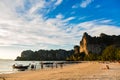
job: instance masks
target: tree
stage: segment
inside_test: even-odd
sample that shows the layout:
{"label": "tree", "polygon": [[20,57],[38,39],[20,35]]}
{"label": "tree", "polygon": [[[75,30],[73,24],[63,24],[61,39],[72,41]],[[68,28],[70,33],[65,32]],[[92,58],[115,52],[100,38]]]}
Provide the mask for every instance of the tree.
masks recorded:
{"label": "tree", "polygon": [[116,56],[118,55],[117,52],[118,54],[116,47],[112,45],[107,47],[106,47],[103,52],[102,54],[102,58],[101,56],[102,60],[104,60],[107,61],[105,60],[111,61],[112,60],[116,60]]}
{"label": "tree", "polygon": [[116,59],[119,60],[120,60],[120,48],[117,48],[115,53],[116,55]]}

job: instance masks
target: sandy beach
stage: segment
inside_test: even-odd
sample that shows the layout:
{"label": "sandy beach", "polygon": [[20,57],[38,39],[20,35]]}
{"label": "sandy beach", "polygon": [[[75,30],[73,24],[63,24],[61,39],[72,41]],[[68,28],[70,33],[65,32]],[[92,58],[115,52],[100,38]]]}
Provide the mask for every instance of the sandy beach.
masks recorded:
{"label": "sandy beach", "polygon": [[[116,80],[120,80],[120,64],[118,63],[107,63],[91,62],[83,62],[85,63],[74,64],[70,64],[72,65],[65,66],[62,68],[58,67],[60,68],[55,68],[51,69],[51,68],[39,70],[31,71],[25,71],[16,73],[8,74],[1,74],[0,76],[0,80]],[[106,69],[106,65],[108,65],[110,69]],[[3,78],[4,76],[4,79]]]}

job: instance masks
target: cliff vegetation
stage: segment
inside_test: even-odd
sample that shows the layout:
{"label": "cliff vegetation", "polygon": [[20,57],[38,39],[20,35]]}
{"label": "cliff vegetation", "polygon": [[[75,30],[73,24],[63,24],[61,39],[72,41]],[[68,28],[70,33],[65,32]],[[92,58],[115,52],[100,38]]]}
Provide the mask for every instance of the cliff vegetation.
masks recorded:
{"label": "cliff vegetation", "polygon": [[66,60],[66,58],[70,56],[75,52],[73,50],[65,51],[67,50],[60,49],[58,50],[37,50],[39,51],[26,50],[21,53],[21,56],[19,56],[15,59],[18,61],[25,60],[30,61],[34,61],[32,60],[37,61],[51,61],[56,60],[57,61]]}
{"label": "cliff vegetation", "polygon": [[75,46],[74,49],[74,54],[72,55],[68,58],[67,59],[67,60],[78,61],[80,60],[85,61],[91,61],[98,60],[109,61],[120,60],[120,34],[119,36],[113,35],[107,35],[103,33],[100,34],[100,37],[92,37],[85,32],[83,35],[82,40],[80,42],[80,48],[79,45]]}

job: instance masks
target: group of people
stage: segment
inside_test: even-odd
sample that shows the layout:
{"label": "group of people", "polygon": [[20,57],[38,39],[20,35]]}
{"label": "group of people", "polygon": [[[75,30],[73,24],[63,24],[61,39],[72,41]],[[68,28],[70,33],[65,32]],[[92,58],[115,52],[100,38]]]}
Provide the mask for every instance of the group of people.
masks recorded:
{"label": "group of people", "polygon": [[[31,64],[30,62],[29,66],[30,64],[30,69],[32,70],[36,70],[37,64]],[[43,69],[43,63],[42,62],[38,63],[41,65],[41,69]]]}
{"label": "group of people", "polygon": [[63,63],[48,63],[50,62],[46,63],[40,62],[39,64],[32,62],[34,63],[30,63],[28,64],[30,65],[24,66],[21,64],[22,65],[18,64],[14,64],[13,67],[13,69],[15,65],[15,67],[19,67],[19,69],[23,69],[26,70],[24,69],[36,70],[38,65],[40,65],[40,69],[44,69],[42,68],[47,67],[55,68],[53,67],[58,68],[59,67],[63,68]]}
{"label": "group of people", "polygon": [[46,67],[51,67],[53,70],[54,67],[58,68],[59,65],[62,69],[63,67],[63,63],[46,63],[48,64],[41,62],[40,61],[41,69],[45,68],[44,67],[43,65],[48,66]]}

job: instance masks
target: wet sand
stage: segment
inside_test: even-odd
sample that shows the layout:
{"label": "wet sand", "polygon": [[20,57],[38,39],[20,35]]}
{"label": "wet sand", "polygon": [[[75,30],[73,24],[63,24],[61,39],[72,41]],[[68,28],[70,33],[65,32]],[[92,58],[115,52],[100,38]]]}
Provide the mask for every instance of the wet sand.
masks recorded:
{"label": "wet sand", "polygon": [[[107,63],[91,62],[83,62],[85,63],[73,64],[67,66],[63,66],[63,68],[55,68],[51,69],[51,68],[39,70],[31,71],[25,71],[16,73],[8,74],[1,74],[0,77],[1,77],[0,80],[5,80],[4,79],[1,79],[4,77],[5,79],[6,80],[120,80],[120,63]],[[106,65],[108,65],[110,69],[106,69]]]}

